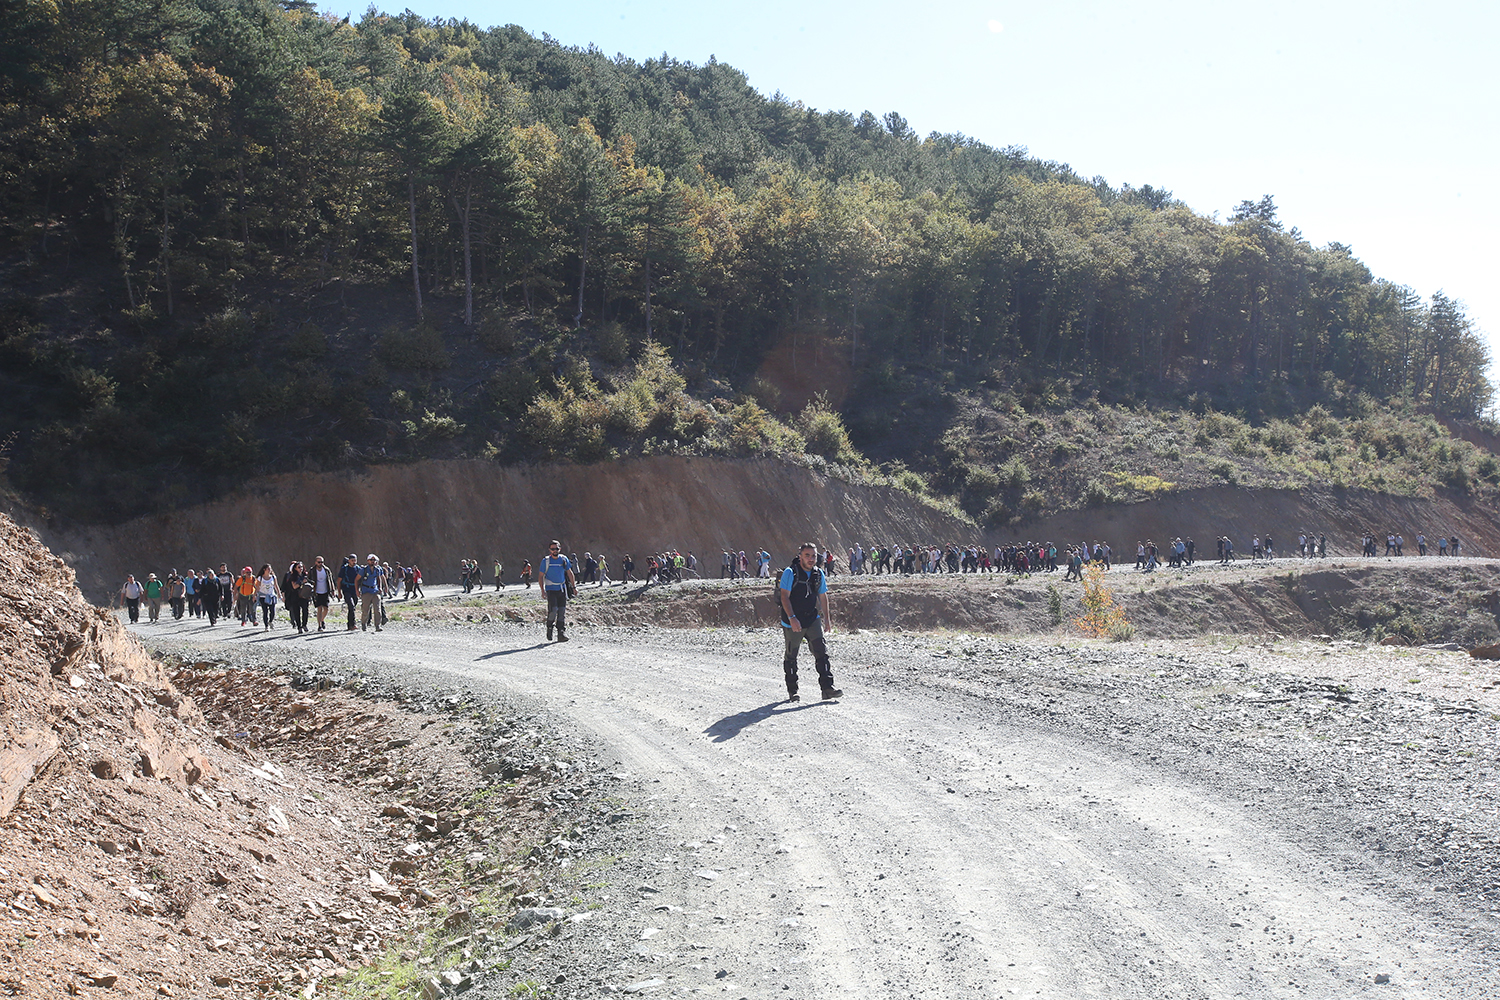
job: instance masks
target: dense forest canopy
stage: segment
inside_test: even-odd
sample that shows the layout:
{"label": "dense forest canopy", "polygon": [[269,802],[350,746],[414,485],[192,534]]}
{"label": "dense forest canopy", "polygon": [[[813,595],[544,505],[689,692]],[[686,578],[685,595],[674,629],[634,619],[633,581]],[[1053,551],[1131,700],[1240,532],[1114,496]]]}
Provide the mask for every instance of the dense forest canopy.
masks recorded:
{"label": "dense forest canopy", "polygon": [[[156,351],[119,351],[102,369],[48,335],[41,295],[13,296],[4,309],[9,358],[50,359],[72,402],[47,401],[58,421],[122,405],[118,393],[190,355],[194,336],[224,338],[225,317],[271,298],[350,297],[405,280],[409,324],[476,326],[508,310],[576,329],[617,325],[722,375],[751,371],[771,346],[792,338],[844,353],[855,373],[920,367],[954,381],[997,372],[1022,381],[1072,371],[1121,398],[1208,388],[1254,415],[1352,390],[1459,418],[1476,417],[1491,404],[1487,350],[1458,303],[1440,293],[1425,301],[1404,286],[1377,278],[1343,245],[1314,246],[1281,221],[1271,197],[1245,200],[1227,221],[1201,216],[1160,188],[1115,186],[1013,148],[997,149],[962,135],[917,135],[901,115],[814,110],[781,95],[763,96],[727,64],[611,58],[508,27],[370,11],[357,21],[321,15],[308,0],[0,0],[0,189],[13,285],[77,260],[97,261],[109,304],[92,321]],[[206,378],[200,356],[168,386]]]}

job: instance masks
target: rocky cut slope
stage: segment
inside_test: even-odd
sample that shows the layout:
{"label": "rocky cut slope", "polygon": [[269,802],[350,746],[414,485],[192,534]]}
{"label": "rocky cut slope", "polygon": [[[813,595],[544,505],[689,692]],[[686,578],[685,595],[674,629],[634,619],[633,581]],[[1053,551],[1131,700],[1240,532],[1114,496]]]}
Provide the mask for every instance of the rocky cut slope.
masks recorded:
{"label": "rocky cut slope", "polygon": [[89,606],[76,586],[73,571],[30,532],[0,514],[0,708],[0,820],[9,815],[34,779],[50,770],[87,769],[103,779],[138,774],[187,788],[203,777],[208,765],[192,744],[185,727],[203,722],[191,700],[177,692],[163,670],[109,612]]}

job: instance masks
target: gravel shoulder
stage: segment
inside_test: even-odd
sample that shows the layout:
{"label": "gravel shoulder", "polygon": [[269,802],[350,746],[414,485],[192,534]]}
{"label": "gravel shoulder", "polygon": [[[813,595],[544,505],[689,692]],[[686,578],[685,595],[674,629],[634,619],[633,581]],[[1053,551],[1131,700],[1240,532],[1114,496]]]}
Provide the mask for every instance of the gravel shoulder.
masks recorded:
{"label": "gravel shoulder", "polygon": [[783,704],[775,630],[579,627],[568,645],[545,644],[539,626],[511,623],[434,625],[405,620],[381,633],[300,636],[175,623],[137,629],[149,645],[348,672],[377,693],[392,686],[527,702],[585,736],[613,778],[618,821],[598,826],[552,895],[574,918],[517,946],[512,978],[479,986],[481,995],[504,995],[523,972],[558,997],[610,992],[741,997],[1251,996],[1346,997],[1388,989],[1403,997],[1488,997],[1500,990],[1495,952],[1500,916],[1495,670],[1460,654],[1286,641],[1160,640],[1124,645],[952,633],[832,634],[831,646],[844,700]]}

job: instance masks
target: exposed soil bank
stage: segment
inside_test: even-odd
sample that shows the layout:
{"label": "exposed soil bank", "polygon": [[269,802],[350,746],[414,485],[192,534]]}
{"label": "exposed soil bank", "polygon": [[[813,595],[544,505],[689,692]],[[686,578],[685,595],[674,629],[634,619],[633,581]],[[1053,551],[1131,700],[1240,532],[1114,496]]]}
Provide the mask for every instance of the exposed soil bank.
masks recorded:
{"label": "exposed soil bank", "polygon": [[375,467],[359,472],[282,475],[256,484],[255,491],[196,507],[148,515],[121,525],[37,529],[49,546],[77,570],[80,587],[96,600],[109,600],[127,572],[164,571],[173,568],[272,563],[280,573],[290,561],[321,554],[336,563],[348,551],[418,564],[429,582],[456,581],[461,558],[478,558],[488,578],[494,556],[503,560],[507,580],[515,580],[523,559],[538,560],[549,538],[560,538],[569,552],[606,552],[616,573],[622,553],[644,554],[666,548],[695,552],[716,574],[721,550],[765,547],[779,555],[808,538],[841,550],[857,541],[971,538],[974,530],[892,488],[852,485],[798,465],[778,461],[659,457],[588,466],[503,467],[487,461],[436,461]]}
{"label": "exposed soil bank", "polygon": [[1500,554],[1500,524],[1495,510],[1467,496],[1440,493],[1432,499],[1398,496],[1351,489],[1258,489],[1224,486],[1173,492],[1151,501],[1107,505],[1024,521],[995,534],[1014,540],[1050,540],[1059,544],[1099,540],[1110,542],[1118,559],[1133,563],[1137,541],[1154,540],[1163,547],[1174,537],[1194,538],[1200,555],[1213,555],[1215,538],[1228,534],[1240,555],[1249,556],[1252,537],[1272,534],[1279,554],[1290,554],[1299,531],[1327,535],[1329,555],[1357,555],[1363,531],[1373,531],[1381,541],[1381,552],[1387,532],[1403,534],[1408,554],[1415,554],[1417,533],[1425,533],[1435,551],[1437,537],[1459,535],[1465,555]]}

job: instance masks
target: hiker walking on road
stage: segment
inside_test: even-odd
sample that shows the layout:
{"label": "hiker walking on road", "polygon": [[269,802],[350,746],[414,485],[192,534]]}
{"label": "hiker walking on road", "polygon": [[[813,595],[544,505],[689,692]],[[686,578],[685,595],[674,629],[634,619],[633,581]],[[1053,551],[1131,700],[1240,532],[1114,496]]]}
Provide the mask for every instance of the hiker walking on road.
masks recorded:
{"label": "hiker walking on road", "polygon": [[302,561],[293,561],[281,581],[281,588],[292,627],[300,634],[308,631],[310,596],[304,596],[304,589],[311,587]]}
{"label": "hiker walking on road", "polygon": [[361,631],[367,631],[373,618],[375,631],[382,631],[382,618],[381,599],[386,571],[380,564],[378,557],[374,553],[367,555],[366,564],[358,573],[358,588],[361,607]]}
{"label": "hiker walking on road", "polygon": [[149,622],[156,623],[159,619],[164,591],[164,586],[154,573],[150,573],[145,584],[145,595],[148,606]]}
{"label": "hiker walking on road", "polygon": [[140,583],[136,581],[133,575],[127,574],[126,580],[121,589],[120,594],[128,611],[129,621],[133,624],[139,622],[139,609],[140,601],[144,593],[144,589]]}
{"label": "hiker walking on road", "polygon": [[236,601],[236,611],[242,627],[254,624],[255,616],[255,598],[257,590],[256,578],[251,566],[244,566],[239,576],[234,582],[234,593]]}
{"label": "hiker walking on road", "polygon": [[221,590],[218,578],[210,568],[203,573],[196,585],[202,608],[209,620],[209,626],[214,627],[220,614]]}
{"label": "hiker walking on road", "polygon": [[826,700],[841,697],[843,692],[834,686],[834,679],[826,646],[825,631],[832,624],[828,603],[826,577],[818,566],[817,547],[808,541],[801,546],[798,557],[782,572],[778,589],[785,648],[783,661],[784,675],[789,701],[799,701],[797,660],[802,640],[806,640],[813,654],[822,697]]}
{"label": "hiker walking on road", "polygon": [[216,575],[221,600],[220,617],[229,620],[234,610],[236,576],[227,570],[227,563],[221,563]]}
{"label": "hiker walking on road", "polygon": [[310,574],[313,585],[313,604],[316,609],[317,623],[317,631],[321,632],[325,630],[325,625],[336,583],[336,578],[331,568],[326,565],[324,557],[317,556]]}
{"label": "hiker walking on road", "polygon": [[347,615],[346,631],[354,631],[356,627],[356,609],[359,599],[358,582],[361,570],[355,553],[350,553],[345,558],[344,565],[340,567],[337,577],[340,595],[346,605]]}
{"label": "hiker walking on road", "polygon": [[264,630],[270,630],[274,625],[277,601],[282,596],[275,574],[269,563],[263,565],[255,581],[257,601],[261,609]]}
{"label": "hiker walking on road", "polygon": [[568,597],[576,592],[576,580],[569,561],[560,555],[560,543],[554,540],[549,543],[548,553],[539,563],[539,580],[545,595],[547,603],[546,634],[548,641],[552,640],[555,626],[558,642],[567,642],[565,611]]}
{"label": "hiker walking on road", "polygon": [[166,582],[166,597],[174,620],[181,620],[184,615],[187,591],[186,585],[175,569],[170,572]]}

